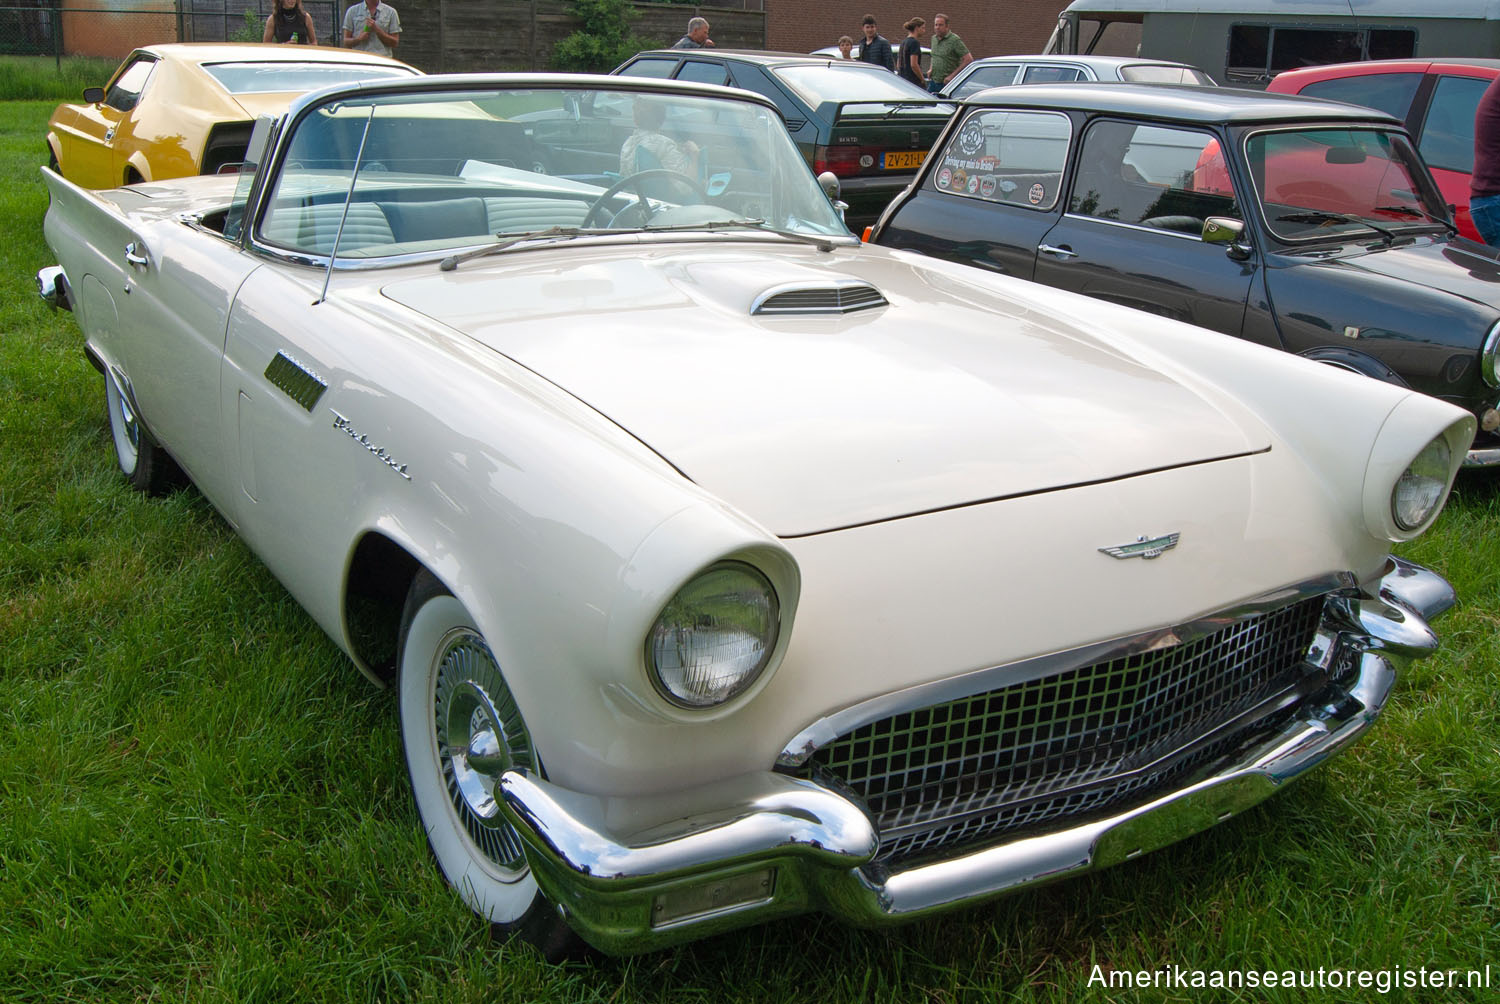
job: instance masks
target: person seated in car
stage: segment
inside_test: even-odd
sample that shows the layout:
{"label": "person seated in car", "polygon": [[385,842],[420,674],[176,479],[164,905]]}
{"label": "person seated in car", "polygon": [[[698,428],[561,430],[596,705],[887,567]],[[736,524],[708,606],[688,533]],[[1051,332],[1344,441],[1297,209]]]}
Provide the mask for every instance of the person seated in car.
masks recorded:
{"label": "person seated in car", "polygon": [[[620,174],[626,176],[650,169],[663,168],[695,179],[699,172],[700,148],[691,140],[679,143],[661,132],[665,122],[666,109],[662,102],[640,99],[635,102],[634,113],[635,129],[622,146],[620,158]],[[639,156],[643,150],[649,157]]]}

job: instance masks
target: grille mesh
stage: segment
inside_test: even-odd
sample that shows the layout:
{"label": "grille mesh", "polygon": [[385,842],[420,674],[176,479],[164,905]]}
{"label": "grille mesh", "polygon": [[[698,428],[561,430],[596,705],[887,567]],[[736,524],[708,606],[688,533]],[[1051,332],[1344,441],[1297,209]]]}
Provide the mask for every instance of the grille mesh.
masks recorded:
{"label": "grille mesh", "polygon": [[1147,795],[1167,782],[1223,754],[1233,738],[1208,745],[1185,756],[1162,760],[1264,701],[1295,686],[1308,671],[1303,662],[1319,622],[1323,599],[1315,598],[1245,620],[1171,648],[1119,658],[933,706],[907,711],[862,726],[822,746],[802,772],[842,783],[864,799],[882,833],[881,860],[890,861],[1080,815]]}

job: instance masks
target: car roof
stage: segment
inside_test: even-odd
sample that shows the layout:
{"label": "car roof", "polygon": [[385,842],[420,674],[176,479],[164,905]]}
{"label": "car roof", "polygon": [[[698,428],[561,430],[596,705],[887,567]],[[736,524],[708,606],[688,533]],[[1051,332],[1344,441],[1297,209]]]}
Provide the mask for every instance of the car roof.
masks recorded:
{"label": "car roof", "polygon": [[989,88],[964,99],[964,105],[996,105],[1092,111],[1163,118],[1203,124],[1331,119],[1399,124],[1398,120],[1382,112],[1341,102],[1301,96],[1231,88],[1206,88],[1171,84],[1082,82],[1061,84],[1031,84],[1020,87]]}
{"label": "car roof", "polygon": [[645,50],[631,60],[647,56],[662,56],[724,58],[737,62],[756,64],[769,67],[787,65],[829,65],[867,67],[873,65],[851,60],[810,54],[759,50],[714,49],[710,50],[695,50],[672,49]]}
{"label": "car roof", "polygon": [[1479,57],[1445,57],[1441,58],[1416,58],[1364,61],[1318,65],[1287,70],[1277,74],[1278,78],[1284,76],[1290,79],[1312,77],[1320,79],[1381,73],[1402,72],[1423,72],[1432,67],[1449,66],[1475,67],[1492,70],[1500,76],[1500,59]]}
{"label": "car roof", "polygon": [[983,64],[988,65],[1033,62],[1051,62],[1069,64],[1084,65],[1095,68],[1115,68],[1140,65],[1158,65],[1196,68],[1185,62],[1152,58],[1102,55],[1040,54],[1027,55],[1009,54],[1011,55],[992,56],[974,60],[972,64]]}
{"label": "car roof", "polygon": [[223,62],[310,62],[364,64],[376,63],[411,68],[400,61],[366,51],[323,46],[281,45],[269,45],[258,43],[199,42],[195,43],[166,43],[141,46],[136,51],[153,55],[159,58],[190,64],[207,64]]}

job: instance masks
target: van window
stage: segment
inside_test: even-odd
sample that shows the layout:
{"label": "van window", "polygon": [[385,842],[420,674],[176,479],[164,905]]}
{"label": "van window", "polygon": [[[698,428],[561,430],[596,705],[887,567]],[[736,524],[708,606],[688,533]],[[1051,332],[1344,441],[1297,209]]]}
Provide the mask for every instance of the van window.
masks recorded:
{"label": "van window", "polygon": [[1359,61],[1374,58],[1402,58],[1412,56],[1415,50],[1415,31],[1402,29],[1324,28],[1255,24],[1234,24],[1230,29],[1226,75],[1232,81],[1266,81],[1281,71],[1308,66]]}

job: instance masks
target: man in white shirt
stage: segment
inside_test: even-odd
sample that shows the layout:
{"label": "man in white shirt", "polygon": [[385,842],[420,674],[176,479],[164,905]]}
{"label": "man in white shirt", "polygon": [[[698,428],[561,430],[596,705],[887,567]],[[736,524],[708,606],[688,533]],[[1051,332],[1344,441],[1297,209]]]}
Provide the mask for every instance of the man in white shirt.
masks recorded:
{"label": "man in white shirt", "polygon": [[401,31],[399,16],[395,8],[378,0],[365,0],[348,8],[343,19],[343,43],[345,47],[364,50],[389,57],[399,43]]}

